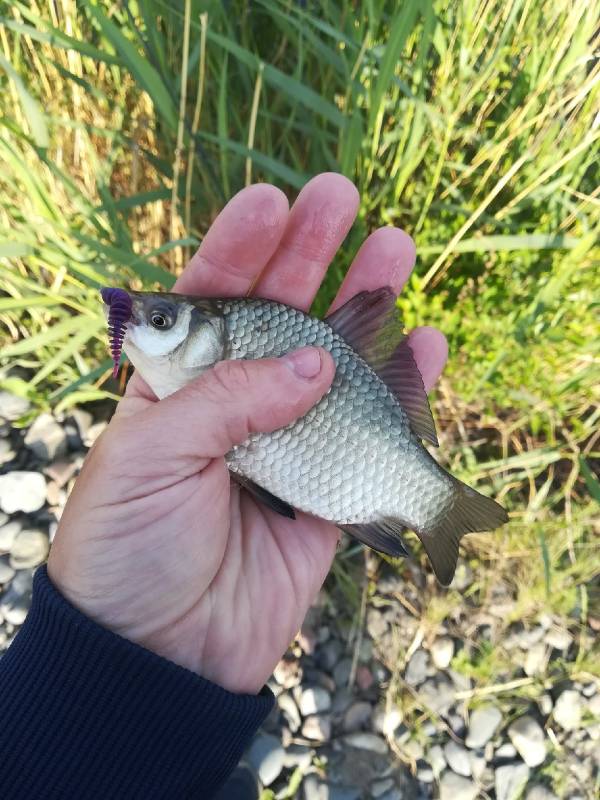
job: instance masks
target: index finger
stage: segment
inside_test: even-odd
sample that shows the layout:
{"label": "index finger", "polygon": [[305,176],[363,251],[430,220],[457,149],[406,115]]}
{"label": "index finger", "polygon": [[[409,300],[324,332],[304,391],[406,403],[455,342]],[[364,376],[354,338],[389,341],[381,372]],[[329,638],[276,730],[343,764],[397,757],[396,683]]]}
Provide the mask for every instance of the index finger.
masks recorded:
{"label": "index finger", "polygon": [[283,192],[269,184],[254,184],[242,190],[231,199],[215,219],[198,249],[175,284],[174,291],[187,294],[206,296],[245,296],[275,251],[285,230],[288,217],[288,201]]}

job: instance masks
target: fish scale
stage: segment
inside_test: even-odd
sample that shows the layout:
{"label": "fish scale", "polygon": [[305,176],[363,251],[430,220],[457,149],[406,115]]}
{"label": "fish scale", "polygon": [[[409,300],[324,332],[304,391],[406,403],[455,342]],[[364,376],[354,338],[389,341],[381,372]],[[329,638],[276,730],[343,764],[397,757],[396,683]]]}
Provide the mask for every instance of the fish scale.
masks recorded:
{"label": "fish scale", "polygon": [[245,443],[234,448],[226,458],[230,470],[263,486],[278,497],[299,509],[341,523],[352,524],[385,517],[398,517],[413,525],[426,528],[442,513],[452,496],[451,481],[433,460],[423,460],[423,449],[412,433],[407,416],[388,387],[328,324],[278,303],[246,300],[224,304],[223,311],[231,359],[250,359],[281,355],[300,346],[313,344],[330,351],[336,366],[336,373],[330,390],[313,409],[295,423],[269,434],[252,434]]}
{"label": "fish scale", "polygon": [[418,533],[440,581],[448,586],[455,571],[460,537],[470,531],[488,530],[506,522],[507,514],[498,504],[455,479],[434,460],[420,440],[439,444],[421,376],[408,341],[400,329],[394,294],[386,287],[357,295],[323,321],[283,304],[255,298],[214,299],[104,288],[113,359],[117,366],[123,344],[129,357],[160,399],[169,396],[219,361],[280,356],[305,345],[317,345],[329,351],[337,368],[330,389],[301,419],[272,433],[255,433],[225,456],[229,469],[256,499],[288,518],[293,518],[295,508],[329,520],[371,547],[393,556],[407,555],[401,536],[406,526]]}

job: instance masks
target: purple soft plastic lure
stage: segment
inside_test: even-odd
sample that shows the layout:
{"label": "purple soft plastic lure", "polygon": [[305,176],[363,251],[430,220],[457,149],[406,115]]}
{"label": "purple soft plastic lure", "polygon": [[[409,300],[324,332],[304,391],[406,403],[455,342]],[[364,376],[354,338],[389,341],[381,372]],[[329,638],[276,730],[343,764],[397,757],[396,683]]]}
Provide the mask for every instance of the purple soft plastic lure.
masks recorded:
{"label": "purple soft plastic lure", "polygon": [[109,333],[110,349],[114,364],[113,371],[113,377],[117,376],[118,372],[123,342],[127,323],[131,317],[132,309],[132,303],[131,298],[125,290],[117,288],[102,288],[101,293],[102,299],[109,308],[108,317],[108,329]]}

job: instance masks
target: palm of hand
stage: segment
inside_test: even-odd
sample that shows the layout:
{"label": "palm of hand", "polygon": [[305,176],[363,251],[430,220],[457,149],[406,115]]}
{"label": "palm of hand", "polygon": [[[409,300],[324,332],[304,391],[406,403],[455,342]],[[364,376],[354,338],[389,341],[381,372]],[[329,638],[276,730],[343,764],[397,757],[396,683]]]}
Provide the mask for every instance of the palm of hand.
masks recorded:
{"label": "palm of hand", "polygon": [[[100,623],[231,690],[251,693],[259,690],[291,640],[326,575],[335,551],[339,532],[332,524],[301,514],[291,521],[258,504],[231,482],[223,459],[208,461],[199,472],[196,463],[171,462],[169,453],[156,453],[145,432],[145,415],[156,401],[142,380],[135,375],[108,431],[93,449],[66,509],[49,562],[50,575],[67,597]],[[327,267],[356,214],[357,196],[353,186],[340,176],[321,175],[305,186],[289,215],[284,197],[272,187],[258,185],[243,191],[224,209],[178,282],[178,291],[201,295],[244,295],[253,286],[254,293],[301,307],[308,307]],[[373,233],[360,250],[334,305],[339,305],[360,290],[388,284],[399,291],[411,269],[415,254],[410,239],[398,229],[388,228]],[[445,361],[445,341],[437,331],[422,329],[415,331],[412,346],[428,387],[434,382]]]}

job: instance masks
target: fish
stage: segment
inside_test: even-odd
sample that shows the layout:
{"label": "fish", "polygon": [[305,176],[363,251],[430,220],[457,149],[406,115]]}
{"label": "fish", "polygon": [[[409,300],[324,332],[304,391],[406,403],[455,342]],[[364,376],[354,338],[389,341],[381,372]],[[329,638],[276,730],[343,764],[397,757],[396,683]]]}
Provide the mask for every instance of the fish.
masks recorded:
{"label": "fish", "polygon": [[102,289],[114,366],[117,371],[122,350],[159,399],[169,396],[222,360],[279,357],[302,346],[318,346],[330,352],[336,367],[331,388],[307,414],[289,425],[270,433],[253,434],[226,455],[230,475],[257,499],[284,516],[294,519],[297,510],[328,520],[364,544],[391,557],[406,557],[409,553],[402,536],[408,528],[419,537],[439,582],[448,587],[455,573],[461,536],[470,532],[493,530],[508,521],[504,507],[454,477],[434,459],[424,442],[438,447],[436,430],[424,385],[390,287],[361,292],[322,320],[288,305],[261,298],[210,298],[168,293],[127,291],[117,288]]}

